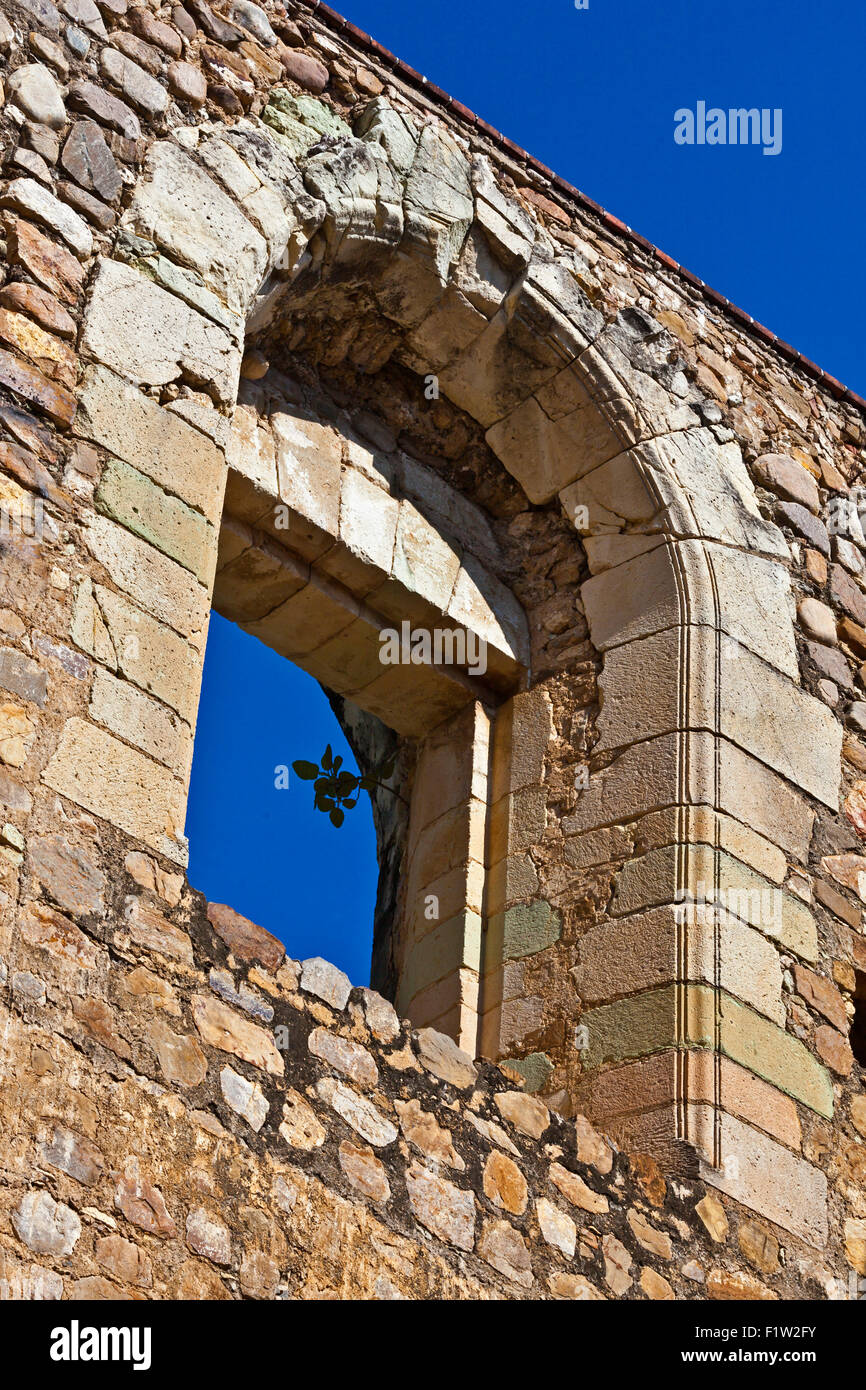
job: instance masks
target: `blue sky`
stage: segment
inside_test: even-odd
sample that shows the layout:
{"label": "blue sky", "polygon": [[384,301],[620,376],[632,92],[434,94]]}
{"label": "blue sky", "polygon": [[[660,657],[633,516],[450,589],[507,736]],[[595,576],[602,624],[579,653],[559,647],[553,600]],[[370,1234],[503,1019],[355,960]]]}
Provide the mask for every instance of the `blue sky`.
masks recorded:
{"label": "blue sky", "polygon": [[[866,340],[860,321],[866,295],[863,64],[866,47],[866,8],[854,1],[732,0],[714,6],[692,0],[591,0],[579,11],[572,0],[543,0],[529,7],[510,0],[424,0],[345,0],[336,6],[349,19],[854,390],[866,396]],[[312,808],[311,787],[292,778],[287,792],[274,789],[274,768],[302,757],[316,760],[328,741],[349,761],[351,755],[317,684],[221,618],[214,618],[208,648],[188,817],[191,882],[214,900],[225,901],[280,936],[296,958],[319,953],[343,967],[356,984],[368,981],[376,871],[372,815],[364,798],[339,832]],[[766,157],[759,147],[680,146],[673,139],[675,110],[709,106],[782,109],[782,150]]]}

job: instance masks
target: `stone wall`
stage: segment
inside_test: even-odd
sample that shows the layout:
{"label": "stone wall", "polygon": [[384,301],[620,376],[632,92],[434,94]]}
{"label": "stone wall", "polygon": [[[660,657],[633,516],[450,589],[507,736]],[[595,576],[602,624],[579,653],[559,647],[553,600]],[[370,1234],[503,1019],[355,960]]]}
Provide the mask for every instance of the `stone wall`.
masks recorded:
{"label": "stone wall", "polygon": [[[2,17],[5,270],[0,296],[0,803],[0,984],[5,1023],[2,1254],[13,1296],[277,1296],[834,1296],[866,1265],[866,1120],[863,1091],[866,711],[866,544],[856,508],[866,432],[861,401],[321,5],[128,6],[125,0],[16,0]],[[416,1032],[322,966],[296,967],[256,929],[214,909],[215,937],[183,875],[185,801],[210,604],[315,673],[342,701],[398,731],[407,823],[379,829],[394,886],[379,971]],[[378,668],[381,627],[402,619],[485,638],[488,670]],[[617,1157],[576,1109],[638,1158]],[[432,893],[448,909],[429,922],[418,907]],[[489,1062],[454,1057],[443,1032]]]}
{"label": "stone wall", "polygon": [[[35,908],[21,932],[40,960],[41,976],[18,970],[11,980],[16,1026],[3,1035],[2,1130],[19,1137],[6,1147],[0,1213],[0,1290],[12,1298],[566,1298],[751,1298],[844,1296],[843,1280],[800,1241],[779,1242],[769,1227],[692,1180],[666,1179],[649,1155],[623,1155],[584,1119],[566,1120],[523,1090],[519,1074],[470,1060],[446,1035],[401,1024],[391,1005],[320,959],[292,962],[279,941],[223,906],[206,904],[141,853],[113,866],[93,849],[72,863],[57,844],[39,849],[47,886],[65,910]],[[107,909],[103,926],[94,928],[98,906]]]}

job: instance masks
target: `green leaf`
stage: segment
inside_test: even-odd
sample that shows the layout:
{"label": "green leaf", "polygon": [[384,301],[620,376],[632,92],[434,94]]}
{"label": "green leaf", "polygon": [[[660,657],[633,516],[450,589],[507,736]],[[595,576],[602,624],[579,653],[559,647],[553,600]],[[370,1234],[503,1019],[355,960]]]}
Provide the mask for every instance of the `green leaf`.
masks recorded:
{"label": "green leaf", "polygon": [[375,790],[377,783],[375,777],[370,776],[366,776],[360,779],[359,784],[360,789],[370,792]]}
{"label": "green leaf", "polygon": [[341,766],[343,761],[342,757],[339,756],[334,759],[333,764],[333,768],[334,772],[338,772]]}
{"label": "green leaf", "polygon": [[319,765],[303,760],[293,762],[292,766],[297,776],[303,780],[308,781],[314,780],[319,774]]}
{"label": "green leaf", "polygon": [[330,743],[326,748],[321,761],[322,768],[326,771],[332,770],[333,764],[333,756]]}
{"label": "green leaf", "polygon": [[337,828],[341,827],[344,821],[344,813],[340,808],[335,808],[330,810],[330,819],[333,825]]}
{"label": "green leaf", "polygon": [[357,798],[351,799],[345,799],[343,805],[348,809],[353,809],[357,804]]}

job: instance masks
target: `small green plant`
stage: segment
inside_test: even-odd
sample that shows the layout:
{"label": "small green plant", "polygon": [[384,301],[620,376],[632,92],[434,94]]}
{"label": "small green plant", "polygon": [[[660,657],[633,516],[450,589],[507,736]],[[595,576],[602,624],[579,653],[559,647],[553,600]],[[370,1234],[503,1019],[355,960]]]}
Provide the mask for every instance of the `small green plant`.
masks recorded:
{"label": "small green plant", "polygon": [[362,776],[343,768],[343,758],[334,755],[329,744],[321,757],[321,765],[303,760],[293,762],[292,767],[298,778],[314,782],[314,808],[329,816],[332,824],[338,829],[344,824],[345,811],[355,808],[358,800],[357,792],[363,791],[372,792],[381,785],[393,774],[396,763],[396,753],[389,755],[372,773]]}

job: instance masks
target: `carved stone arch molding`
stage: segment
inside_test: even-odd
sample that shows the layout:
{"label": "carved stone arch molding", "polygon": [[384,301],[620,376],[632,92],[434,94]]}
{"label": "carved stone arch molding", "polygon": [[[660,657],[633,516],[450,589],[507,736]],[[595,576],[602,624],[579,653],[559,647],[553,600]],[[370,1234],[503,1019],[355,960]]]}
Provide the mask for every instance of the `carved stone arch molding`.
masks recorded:
{"label": "carved stone arch molding", "polygon": [[[368,645],[382,616],[433,614],[490,638],[490,680],[483,690],[455,672],[439,719],[410,729],[424,739],[454,720],[463,732],[462,795],[478,814],[467,827],[461,909],[429,948],[424,988],[451,973],[453,993],[437,1015],[474,1052],[515,1059],[533,1086],[566,1087],[613,1136],[682,1166],[700,1164],[708,1180],[810,1242],[826,1238],[826,1178],[799,1155],[798,1105],[829,1117],[834,1093],[825,1069],[784,1027],[781,954],[816,959],[816,925],[806,905],[780,888],[788,863],[805,859],[816,801],[836,809],[842,731],[828,710],[800,687],[784,537],[761,514],[738,444],[683,376],[670,336],[635,302],[608,321],[593,307],[593,279],[578,250],[567,254],[496,181],[489,165],[441,127],[372,101],[353,132],[311,99],[287,105],[276,93],[263,120],[182,132],[153,146],[121,221],[112,256],[97,263],[81,337],[84,372],[76,432],[110,453],[85,538],[106,582],[82,582],[76,600],[76,640],[100,665],[88,719],[69,719],[45,775],[48,785],[182,864],[185,792],[209,608],[218,564],[227,604],[245,602],[229,576],[279,573],[320,604],[345,604]],[[330,494],[315,420],[282,470],[258,448],[255,418],[230,428],[245,338],[276,335],[302,353],[306,326],[314,322],[359,371],[374,374],[389,357],[422,376],[435,373],[441,393],[482,427],[488,445],[534,508],[562,504],[590,569],[580,595],[603,670],[588,775],[533,671],[534,622],[468,543],[460,563],[465,589],[414,591],[393,547],[383,559],[378,525],[403,526],[410,496],[402,482],[369,476],[377,454],[337,421],[341,450]],[[117,780],[86,781],[80,770],[121,738]],[[591,911],[566,912],[546,885],[573,890]],[[289,506],[294,524],[282,538],[265,520],[277,505]],[[394,691],[377,705],[368,690],[368,708],[394,719]],[[433,737],[431,777],[446,764]],[[174,398],[176,382],[206,395]],[[347,694],[364,705],[361,679]],[[162,701],[158,720],[144,692]]]}

